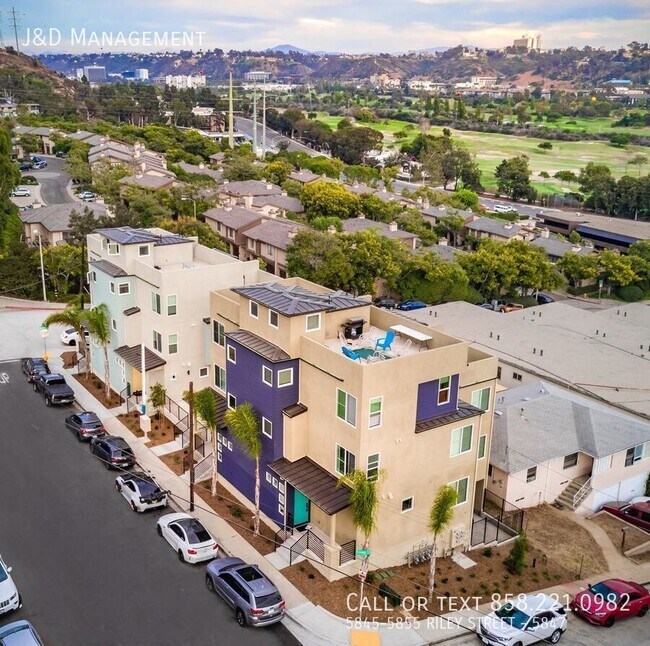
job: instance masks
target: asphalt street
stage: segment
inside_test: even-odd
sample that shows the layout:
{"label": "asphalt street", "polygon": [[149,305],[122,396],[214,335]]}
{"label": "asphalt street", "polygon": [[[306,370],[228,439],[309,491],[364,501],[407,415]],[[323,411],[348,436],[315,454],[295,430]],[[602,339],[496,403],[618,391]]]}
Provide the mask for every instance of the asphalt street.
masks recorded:
{"label": "asphalt street", "polygon": [[60,204],[74,201],[67,192],[66,187],[70,180],[70,175],[64,170],[66,160],[50,156],[42,157],[47,160],[48,166],[41,170],[31,170],[23,173],[35,177],[41,186],[41,196],[46,205]]}
{"label": "asphalt street", "polygon": [[294,645],[298,643],[281,624],[262,629],[240,628],[235,621],[234,614],[217,596],[205,590],[203,567],[181,564],[168,544],[156,535],[155,521],[164,511],[135,514],[114,488],[115,472],[108,472],[63,425],[71,407],[47,408],[22,375],[19,362],[1,362],[0,367],[0,526],[0,551],[6,563],[14,568],[12,574],[22,596],[23,608],[0,619],[0,625],[20,619],[32,621],[47,645],[86,646],[193,646],[235,644],[242,645]]}
{"label": "asphalt street", "polygon": [[[277,132],[267,127],[266,132],[267,152],[270,147],[277,150],[280,142],[283,141],[287,142],[289,151],[297,151],[304,152],[313,157],[320,156],[330,156],[325,153],[316,151],[309,147]],[[241,117],[235,117],[235,129],[243,133],[252,139],[254,129],[252,120]],[[257,144],[261,149],[262,141],[262,126],[260,121],[257,125]]]}

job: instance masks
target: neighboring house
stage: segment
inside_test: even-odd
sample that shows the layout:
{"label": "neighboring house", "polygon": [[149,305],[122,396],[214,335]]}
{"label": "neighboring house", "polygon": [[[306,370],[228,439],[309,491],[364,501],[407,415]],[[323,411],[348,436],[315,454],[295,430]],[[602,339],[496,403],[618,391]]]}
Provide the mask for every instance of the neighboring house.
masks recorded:
{"label": "neighboring house", "polygon": [[274,195],[280,195],[284,192],[279,186],[259,180],[253,180],[237,181],[229,182],[227,179],[219,188],[219,197],[223,202],[227,202],[232,205],[243,204],[246,208],[251,209],[253,198]]}
{"label": "neighboring house", "polygon": [[108,163],[112,165],[127,165],[134,173],[161,178],[174,179],[176,175],[167,169],[166,161],[163,155],[146,149],[143,144],[136,142],[133,146],[102,138],[100,143],[90,148],[88,158],[92,169],[100,163]]}
{"label": "neighboring house", "polygon": [[68,240],[70,231],[69,220],[72,212],[82,213],[86,207],[93,212],[96,217],[107,213],[107,209],[103,204],[70,202],[71,203],[57,204],[19,212],[20,218],[23,224],[23,239],[28,244],[37,245],[39,236],[41,237],[42,244],[51,246],[63,243]]}
{"label": "neighboring house", "polygon": [[352,184],[345,184],[344,187],[350,192],[360,196],[366,194],[373,194],[377,190],[365,184],[354,183]]}
{"label": "neighboring house", "polygon": [[351,218],[343,220],[343,231],[350,234],[355,233],[360,231],[371,230],[383,237],[401,242],[410,250],[417,250],[421,245],[421,239],[416,235],[398,228],[397,222],[393,221],[388,224],[381,222],[366,219],[362,214],[355,218]]}
{"label": "neighboring house", "polygon": [[265,196],[261,196],[253,198],[251,207],[255,210],[258,210],[268,215],[274,215],[286,217],[288,211],[299,215],[304,214],[304,208],[300,199],[283,194],[277,194]]}
{"label": "neighboring house", "polygon": [[480,239],[490,239],[495,241],[506,242],[513,240],[531,240],[534,235],[530,228],[517,223],[495,219],[487,217],[477,217],[472,221],[466,221],[465,226],[465,235],[471,234]]}
{"label": "neighboring house", "polygon": [[326,177],[317,174],[305,169],[300,170],[291,172],[288,177],[288,179],[298,182],[301,186],[318,181],[326,179]]}
{"label": "neighboring house", "polygon": [[265,220],[263,213],[251,211],[243,207],[227,205],[223,207],[209,209],[204,214],[205,221],[229,246],[229,253],[241,259],[246,259],[245,249],[247,241],[244,237],[244,232]]}
{"label": "neighboring house", "polygon": [[[212,381],[210,357],[205,355],[205,341],[209,331],[204,319],[209,313],[209,292],[215,288],[254,283],[269,276],[260,270],[257,262],[242,262],[226,254],[200,245],[193,239],[173,234],[161,229],[134,229],[130,227],[99,229],[88,237],[89,282],[92,305],[105,303],[110,311],[111,340],[108,347],[112,389],[121,394],[128,386],[132,392],[142,389],[141,344],[145,346],[146,386],[162,383],[171,398],[179,403],[191,379],[198,391]],[[103,349],[92,344],[92,368],[99,377],[104,378]]]}
{"label": "neighboring house", "polygon": [[180,161],[175,164],[184,171],[189,174],[193,174],[204,175],[210,177],[219,183],[220,179],[221,181],[222,171],[216,171],[208,167],[203,164],[195,165]]}
{"label": "neighboring house", "polygon": [[538,381],[497,393],[492,446],[489,458],[490,468],[487,489],[520,508],[558,501],[566,506],[584,514],[597,511],[605,502],[613,500],[629,500],[635,496],[643,495],[650,465],[650,422],[621,412],[587,397],[543,381]]}
{"label": "neighboring house", "polygon": [[[368,301],[296,278],[212,292],[211,297],[213,383],[224,408],[250,401],[260,421],[262,445],[261,465],[261,510],[274,526],[310,531],[309,546],[315,566],[329,578],[337,577],[338,566],[348,564],[354,570],[355,547],[361,546],[362,536],[353,525],[348,488],[337,486],[337,479],[356,468],[373,478],[383,469],[376,530],[371,540],[373,566],[386,567],[405,562],[405,554],[430,538],[426,522],[432,502],[440,486],[451,484],[459,494],[450,527],[441,535],[439,547],[444,551],[468,549],[474,515],[482,508],[490,443],[497,360],[469,347],[467,343],[415,323],[410,331],[427,335],[419,344],[411,344],[406,336],[396,338],[384,360],[356,361],[342,354],[348,338],[363,332],[359,345],[375,347],[371,338],[385,336],[391,326],[405,323],[401,316],[372,306]],[[252,502],[254,493],[254,467],[228,429],[219,429],[219,474]]]}
{"label": "neighboring house", "polygon": [[[46,154],[53,154],[54,141],[52,139],[52,135],[56,133],[56,129],[45,127],[31,127],[19,125],[14,128],[14,132],[16,136],[33,136],[38,138],[41,143],[41,153]],[[17,143],[18,154],[19,156],[24,158],[25,154],[18,141]]]}
{"label": "neighboring house", "polygon": [[466,223],[469,219],[473,219],[477,216],[471,211],[453,208],[445,205],[431,206],[428,203],[424,206],[419,208],[421,217],[432,226],[439,224],[440,220],[447,217],[462,217]]}
{"label": "neighboring house", "polygon": [[118,180],[121,195],[124,195],[126,187],[133,186],[153,190],[168,189],[182,184],[173,177],[165,176],[147,175],[138,173],[136,175],[124,177]]}
{"label": "neighboring house", "polygon": [[80,130],[75,133],[69,134],[64,134],[64,137],[87,144],[92,147],[100,145],[106,138],[102,136],[91,132]]}
{"label": "neighboring house", "polygon": [[286,252],[289,245],[298,232],[312,230],[308,227],[289,220],[279,219],[269,219],[243,231],[243,243],[240,247],[240,256],[243,260],[256,258],[264,260],[268,271],[273,274],[282,278],[287,278],[287,269]]}
{"label": "neighboring house", "polygon": [[568,253],[572,253],[582,255],[588,255],[594,253],[594,248],[589,246],[585,246],[574,244],[568,241],[560,240],[555,237],[550,237],[547,230],[543,231],[541,236],[531,241],[531,245],[543,249],[550,261],[555,263],[562,258]]}
{"label": "neighboring house", "polygon": [[226,157],[224,152],[219,152],[214,154],[209,157],[211,163],[217,165],[221,165],[224,161]]}
{"label": "neighboring house", "polygon": [[443,238],[439,243],[426,247],[420,247],[418,252],[425,253],[432,253],[437,256],[442,260],[446,262],[452,262],[458,260],[458,256],[467,254],[468,252],[448,245],[447,240]]}

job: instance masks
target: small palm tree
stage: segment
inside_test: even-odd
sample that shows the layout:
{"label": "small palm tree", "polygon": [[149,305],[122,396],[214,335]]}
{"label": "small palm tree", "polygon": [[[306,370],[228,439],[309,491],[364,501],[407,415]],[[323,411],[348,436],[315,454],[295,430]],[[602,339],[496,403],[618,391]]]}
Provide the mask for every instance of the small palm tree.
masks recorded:
{"label": "small palm tree", "polygon": [[217,429],[218,425],[217,414],[217,405],[214,393],[210,388],[206,388],[194,394],[194,409],[203,422],[205,426],[211,434],[213,443],[213,451],[212,462],[213,470],[212,475],[211,492],[212,496],[216,496],[217,490],[218,473],[217,470],[218,466],[217,439]]}
{"label": "small palm tree", "polygon": [[44,320],[43,324],[48,328],[52,325],[59,324],[74,329],[78,336],[81,353],[84,360],[84,369],[87,378],[89,373],[88,368],[88,363],[89,355],[84,332],[85,313],[80,307],[67,307],[65,310],[53,313]]}
{"label": "small palm tree", "polygon": [[224,421],[247,455],[255,461],[255,499],[254,534],[259,536],[260,496],[260,475],[259,460],[262,446],[258,419],[250,403],[245,403],[233,409],[229,410],[224,414]]}
{"label": "small palm tree", "polygon": [[103,302],[85,313],[85,323],[91,336],[102,346],[104,354],[105,394],[107,402],[111,402],[110,375],[110,367],[108,355],[108,344],[110,340],[110,328],[108,307]]}
{"label": "small palm tree", "polygon": [[350,501],[353,511],[353,522],[356,528],[362,532],[364,539],[363,549],[368,549],[371,535],[376,528],[376,519],[378,504],[378,478],[368,479],[364,471],[356,469],[338,479],[338,486],[345,485],[351,490]]}
{"label": "small palm tree", "polygon": [[454,511],[454,507],[457,501],[457,491],[448,484],[440,488],[434,500],[430,511],[428,527],[433,535],[433,546],[429,574],[429,598],[433,597],[436,568],[436,562],[437,542],[439,534],[444,530],[451,521]]}

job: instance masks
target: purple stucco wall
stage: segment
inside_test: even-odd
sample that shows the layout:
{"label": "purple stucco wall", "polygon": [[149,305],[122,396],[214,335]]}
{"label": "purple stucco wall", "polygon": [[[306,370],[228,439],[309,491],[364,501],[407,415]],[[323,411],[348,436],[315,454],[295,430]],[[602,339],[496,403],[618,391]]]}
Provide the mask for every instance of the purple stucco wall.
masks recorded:
{"label": "purple stucco wall", "polygon": [[[297,402],[299,397],[299,363],[296,359],[274,364],[232,340],[227,338],[226,344],[235,346],[237,364],[226,361],[226,376],[227,392],[237,397],[237,406],[246,402],[251,403],[261,423],[261,418],[266,417],[273,425],[273,439],[262,434],[262,452],[260,462],[261,491],[260,496],[261,510],[276,522],[282,525],[283,517],[278,508],[278,500],[279,490],[266,480],[266,475],[268,464],[283,456],[283,409]],[[250,500],[254,500],[254,462],[243,453],[235,439],[231,437],[229,431],[222,431],[223,435],[232,441],[233,451],[223,448],[223,460],[219,465],[220,473]],[[293,385],[281,388],[277,387],[277,371],[286,368],[293,368]],[[269,367],[273,372],[273,387],[269,386],[262,381],[262,365]]]}
{"label": "purple stucco wall", "polygon": [[418,422],[429,419],[455,411],[457,407],[459,375],[451,375],[450,401],[444,404],[438,405],[438,398],[439,380],[434,380],[419,384],[418,389],[416,420]]}

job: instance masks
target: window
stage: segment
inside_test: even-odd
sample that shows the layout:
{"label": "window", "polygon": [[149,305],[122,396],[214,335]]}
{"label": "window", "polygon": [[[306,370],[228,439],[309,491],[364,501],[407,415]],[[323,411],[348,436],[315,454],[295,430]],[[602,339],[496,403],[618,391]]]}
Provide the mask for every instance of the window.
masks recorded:
{"label": "window", "polygon": [[167,295],[167,316],[173,316],[177,314],[177,295]]}
{"label": "window", "polygon": [[486,411],[489,409],[490,399],[490,395],[491,389],[488,387],[479,390],[473,391],[471,399],[471,404],[476,407],[482,410]]}
{"label": "window", "polygon": [[537,472],[537,467],[535,466],[530,468],[527,471],[526,478],[526,482],[529,483],[533,482],[536,480]]}
{"label": "window", "polygon": [[228,345],[227,348],[227,360],[233,363],[236,364],[236,349],[233,345]]}
{"label": "window", "polygon": [[120,251],[120,247],[118,243],[113,242],[109,242],[107,246],[108,255],[119,255]]}
{"label": "window", "polygon": [[226,227],[226,233],[227,237],[232,238],[234,238],[235,234],[235,233],[234,229],[230,227]]}
{"label": "window", "polygon": [[224,325],[213,319],[213,341],[224,348],[225,342],[225,330]]}
{"label": "window", "polygon": [[345,421],[352,426],[356,426],[356,398],[342,390],[337,389],[337,417]]}
{"label": "window", "polygon": [[625,463],[625,467],[631,466],[642,459],[644,455],[644,445],[640,444],[627,450],[626,454]]}
{"label": "window", "polygon": [[140,245],[138,248],[138,253],[140,257],[147,256],[151,255],[150,254],[150,249],[149,245]]}
{"label": "window", "polygon": [[205,366],[206,367],[201,367],[199,370],[199,376],[200,378],[204,378],[209,376],[209,367]]}
{"label": "window", "polygon": [[271,483],[272,479],[271,473],[267,471],[266,474],[266,481],[269,483]]}
{"label": "window", "polygon": [[250,316],[257,319],[259,316],[259,308],[257,303],[253,301],[249,301],[249,312]]}
{"label": "window", "polygon": [[497,367],[497,379],[501,379],[501,366]]}
{"label": "window", "polygon": [[373,454],[368,456],[367,463],[367,467],[366,476],[368,480],[376,480],[378,476],[379,472],[380,464],[380,454]]}
{"label": "window", "polygon": [[280,388],[290,386],[293,384],[293,368],[287,368],[278,371],[277,376],[278,387]]}
{"label": "window", "polygon": [[272,257],[273,255],[274,249],[273,245],[269,244],[267,244],[267,254]]}
{"label": "window", "polygon": [[456,491],[457,495],[457,500],[456,505],[464,504],[467,500],[468,488],[468,482],[470,478],[466,477],[448,484]]}
{"label": "window", "polygon": [[316,331],[320,329],[321,325],[321,316],[320,312],[315,314],[311,314],[306,317],[306,332]]}
{"label": "window", "polygon": [[272,422],[266,418],[262,416],[262,422],[261,426],[262,434],[268,437],[268,438],[272,438],[273,437],[272,428]]}
{"label": "window", "polygon": [[372,428],[380,426],[382,421],[382,407],[383,397],[378,397],[370,400],[369,409],[369,427]]}
{"label": "window", "polygon": [[161,312],[161,302],[160,295],[152,290],[151,295],[151,299],[152,311],[158,314],[162,313]]}
{"label": "window", "polygon": [[178,353],[178,334],[170,334],[168,337],[168,354],[174,354]]}
{"label": "window", "polygon": [[355,469],[356,460],[355,455],[345,449],[337,444],[336,447],[336,472],[342,475],[345,475],[351,472]]}
{"label": "window", "polygon": [[467,452],[471,450],[473,425],[469,425],[467,426],[452,430],[451,439],[451,445],[450,456],[456,456]]}
{"label": "window", "polygon": [[522,382],[522,375],[519,373],[515,372],[514,371],[512,376],[514,380]]}
{"label": "window", "polygon": [[154,330],[153,333],[153,349],[159,352],[162,352],[162,337],[160,333]]}
{"label": "window", "polygon": [[97,276],[95,271],[91,271],[89,272],[88,273],[88,280],[93,282],[97,282]]}
{"label": "window", "polygon": [[114,294],[115,292],[115,284],[112,282],[110,282],[109,287],[110,292]]}
{"label": "window", "polygon": [[268,366],[262,365],[262,381],[269,386],[273,387],[273,372]]}
{"label": "window", "polygon": [[487,436],[482,434],[479,438],[478,451],[477,459],[482,459],[485,457],[486,449],[486,444]]}
{"label": "window", "polygon": [[229,409],[235,409],[237,406],[237,400],[235,396],[229,393],[228,392],[227,404]]}
{"label": "window", "polygon": [[492,477],[493,473],[493,466],[494,465],[490,464],[488,466],[488,476],[491,477]]}
{"label": "window", "polygon": [[128,283],[119,283],[118,286],[118,293],[121,295],[128,295],[130,292],[130,284]]}
{"label": "window", "polygon": [[279,326],[279,317],[278,313],[272,310],[269,310],[269,325],[277,329]]}
{"label": "window", "polygon": [[563,469],[567,469],[576,466],[578,461],[578,454],[577,452],[565,456],[563,463]]}
{"label": "window", "polygon": [[406,498],[401,501],[401,511],[402,513],[410,511],[413,509],[414,499],[413,497],[408,497],[410,498]]}
{"label": "window", "polygon": [[112,330],[117,331],[117,324],[116,320],[112,318],[111,321],[111,326]]}
{"label": "window", "polygon": [[226,370],[215,364],[214,367],[214,383],[217,388],[223,391],[227,390],[226,389]]}
{"label": "window", "polygon": [[248,246],[249,248],[254,250],[255,248],[255,240],[251,239],[249,239],[248,242]]}
{"label": "window", "polygon": [[451,376],[441,378],[439,381],[438,398],[438,405],[448,403],[450,399],[451,381]]}

